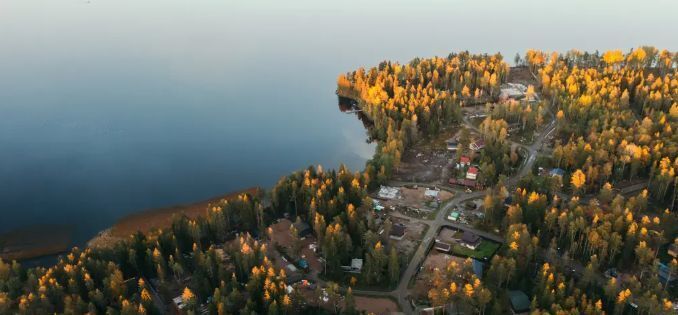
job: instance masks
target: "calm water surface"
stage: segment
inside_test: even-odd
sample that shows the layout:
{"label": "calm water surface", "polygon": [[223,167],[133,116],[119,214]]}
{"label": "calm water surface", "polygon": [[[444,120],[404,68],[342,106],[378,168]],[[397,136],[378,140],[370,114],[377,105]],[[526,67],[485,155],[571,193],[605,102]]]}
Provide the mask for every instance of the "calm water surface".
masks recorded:
{"label": "calm water surface", "polygon": [[547,50],[631,48],[645,43],[677,51],[675,13],[678,9],[675,1],[569,1],[543,3],[536,1],[425,1],[343,1],[332,4],[316,1],[198,1],[76,0],[60,1],[2,0],[0,8],[0,232],[34,223],[69,223],[77,225],[76,242],[82,242],[121,217],[136,210],[198,200],[252,185],[271,187],[280,176],[313,163],[336,168],[341,162],[360,170],[375,148],[367,143],[365,131],[355,116],[339,113],[334,92],[336,75],[357,67],[373,65],[384,59],[406,61],[414,56],[444,55],[451,51],[502,52],[512,61],[514,53],[533,47]]}

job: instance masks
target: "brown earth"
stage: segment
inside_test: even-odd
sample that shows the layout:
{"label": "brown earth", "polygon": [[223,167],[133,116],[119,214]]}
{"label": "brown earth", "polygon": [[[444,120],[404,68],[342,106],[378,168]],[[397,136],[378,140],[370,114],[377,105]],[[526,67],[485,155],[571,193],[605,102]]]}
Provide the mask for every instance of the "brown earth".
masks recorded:
{"label": "brown earth", "polygon": [[175,215],[185,215],[190,218],[196,218],[203,215],[210,204],[213,204],[221,200],[228,200],[233,199],[244,193],[255,195],[260,193],[261,189],[257,187],[253,187],[247,189],[219,196],[202,201],[188,204],[146,210],[126,216],[115,223],[112,227],[101,232],[87,244],[90,247],[104,247],[112,245],[117,241],[137,232],[146,233],[154,229],[161,228],[166,228],[170,226]]}
{"label": "brown earth", "polygon": [[378,315],[385,315],[393,313],[400,311],[397,303],[390,299],[386,298],[371,297],[361,296],[354,296],[356,308],[358,310],[364,311],[368,313],[372,313]]}

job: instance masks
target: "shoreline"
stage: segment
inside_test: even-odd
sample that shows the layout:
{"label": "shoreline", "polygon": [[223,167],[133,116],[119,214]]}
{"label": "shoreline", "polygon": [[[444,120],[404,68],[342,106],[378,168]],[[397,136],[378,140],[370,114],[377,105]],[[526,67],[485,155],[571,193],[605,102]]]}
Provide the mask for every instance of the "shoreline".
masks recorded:
{"label": "shoreline", "polygon": [[7,261],[11,261],[15,260],[20,261],[40,258],[63,253],[68,251],[72,247],[71,243],[73,231],[73,227],[69,225],[44,224],[23,227],[0,234],[0,259]]}
{"label": "shoreline", "polygon": [[109,247],[135,233],[140,232],[145,234],[155,229],[169,227],[171,224],[175,215],[180,214],[185,215],[190,218],[196,218],[205,214],[205,212],[210,204],[223,200],[230,200],[244,193],[254,195],[259,194],[264,191],[262,187],[252,187],[191,203],[174,205],[143,210],[127,215],[123,217],[109,227],[99,232],[86,243],[86,247],[91,248],[104,248]]}

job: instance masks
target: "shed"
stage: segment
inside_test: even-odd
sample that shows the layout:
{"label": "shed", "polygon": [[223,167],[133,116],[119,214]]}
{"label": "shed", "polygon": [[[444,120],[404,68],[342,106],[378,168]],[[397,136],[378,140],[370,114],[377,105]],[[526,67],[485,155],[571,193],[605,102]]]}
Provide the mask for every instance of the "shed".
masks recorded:
{"label": "shed", "polygon": [[400,240],[404,237],[406,230],[406,226],[401,223],[397,223],[392,225],[391,231],[389,236],[391,239]]}
{"label": "shed", "polygon": [[483,274],[484,264],[478,260],[477,259],[473,259],[472,262],[472,268],[475,275],[480,279],[482,279]]}
{"label": "shed", "polygon": [[434,244],[434,248],[439,251],[444,253],[448,253],[451,251],[452,247],[452,245],[441,240],[437,239],[436,239]]}

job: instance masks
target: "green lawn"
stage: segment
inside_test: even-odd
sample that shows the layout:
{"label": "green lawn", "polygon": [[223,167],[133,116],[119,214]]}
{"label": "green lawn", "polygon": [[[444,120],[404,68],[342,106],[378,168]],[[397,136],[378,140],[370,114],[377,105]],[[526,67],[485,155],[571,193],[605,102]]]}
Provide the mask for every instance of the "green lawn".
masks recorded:
{"label": "green lawn", "polygon": [[498,249],[501,245],[497,243],[485,240],[484,239],[474,251],[466,247],[456,244],[454,245],[452,250],[453,254],[475,258],[481,260],[488,258],[494,254]]}

